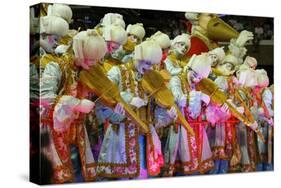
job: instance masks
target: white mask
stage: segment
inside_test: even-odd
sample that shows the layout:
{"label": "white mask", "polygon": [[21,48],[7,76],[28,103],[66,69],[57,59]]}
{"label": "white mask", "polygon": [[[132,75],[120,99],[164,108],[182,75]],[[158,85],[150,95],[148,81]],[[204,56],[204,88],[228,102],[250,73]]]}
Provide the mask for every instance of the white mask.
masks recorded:
{"label": "white mask", "polygon": [[175,44],[174,47],[174,53],[175,51],[176,55],[180,55],[180,56],[184,55],[187,51],[188,47],[187,46],[184,42],[179,42]]}
{"label": "white mask", "polygon": [[41,34],[40,41],[40,45],[47,53],[51,53],[54,52],[55,48],[57,47],[58,43],[60,37],[56,35],[48,35],[42,36]]}
{"label": "white mask", "polygon": [[227,75],[232,75],[234,72],[235,71],[234,68],[233,64],[227,62],[225,63],[224,63],[220,65],[217,66],[217,69],[223,73],[225,74],[223,75],[229,76]]}

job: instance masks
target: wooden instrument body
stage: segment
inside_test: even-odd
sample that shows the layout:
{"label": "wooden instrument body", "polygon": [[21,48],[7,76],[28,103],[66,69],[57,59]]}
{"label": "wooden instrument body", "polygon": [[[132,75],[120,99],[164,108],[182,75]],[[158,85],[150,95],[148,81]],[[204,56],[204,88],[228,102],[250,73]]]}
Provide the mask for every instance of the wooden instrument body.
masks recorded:
{"label": "wooden instrument body", "polygon": [[[254,123],[254,119],[251,118],[252,116],[249,118],[246,117],[239,112],[231,103],[227,101],[228,97],[224,92],[220,90],[218,86],[211,80],[207,78],[203,78],[196,86],[196,90],[200,91],[209,96],[210,96],[210,100],[215,104],[220,105],[226,104],[234,116],[245,124],[245,125],[250,126]],[[257,130],[257,133],[260,138],[264,141],[264,138],[260,131]]]}
{"label": "wooden instrument body", "polygon": [[102,69],[101,65],[97,64],[90,68],[90,70],[82,70],[79,75],[79,76],[81,83],[85,85],[100,98],[104,105],[114,108],[117,103],[121,103],[125,111],[127,116],[136,124],[141,128],[144,133],[148,133],[149,129],[147,125],[141,120],[131,108],[122,98],[120,94],[119,90],[116,84],[115,84],[110,80],[107,77],[104,73],[103,69]]}
{"label": "wooden instrument body", "polygon": [[188,123],[178,107],[175,103],[174,98],[172,93],[166,86],[164,82],[164,80],[160,73],[156,72],[158,71],[151,70],[144,74],[143,78],[141,82],[143,89],[148,93],[153,96],[154,96],[156,103],[160,106],[165,108],[169,108],[169,109],[173,107],[177,110],[178,120],[191,135],[195,135],[193,130]]}

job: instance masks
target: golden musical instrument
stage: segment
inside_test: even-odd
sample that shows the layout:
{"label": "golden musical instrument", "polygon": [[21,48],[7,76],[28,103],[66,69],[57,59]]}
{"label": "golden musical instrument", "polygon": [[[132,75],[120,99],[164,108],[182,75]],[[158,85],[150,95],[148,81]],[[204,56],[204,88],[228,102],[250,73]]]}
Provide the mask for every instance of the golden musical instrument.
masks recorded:
{"label": "golden musical instrument", "polygon": [[194,135],[194,131],[193,130],[182,114],[178,107],[175,103],[173,95],[169,89],[165,86],[164,80],[160,73],[154,70],[150,70],[144,74],[143,78],[141,81],[142,86],[144,90],[155,98],[157,104],[165,108],[169,108],[173,107],[176,109],[178,116],[178,120],[188,132],[192,135]]}
{"label": "golden musical instrument", "polygon": [[218,17],[214,17],[208,22],[207,29],[207,34],[210,39],[216,41],[225,42],[223,41],[228,42],[233,38],[238,38],[239,34],[235,29]]}
{"label": "golden musical instrument", "polygon": [[225,74],[216,68],[212,68],[212,73],[213,73],[217,76],[227,76]]}
{"label": "golden musical instrument", "polygon": [[252,114],[250,110],[244,101],[240,94],[238,90],[235,90],[234,96],[238,99],[242,106],[243,106],[245,114],[249,120],[250,122],[254,122],[255,120],[254,121],[254,116]]}
{"label": "golden musical instrument", "polygon": [[[250,126],[254,123],[254,119],[250,118],[252,120],[250,120],[246,117],[243,116],[231,103],[227,101],[228,98],[226,94],[211,80],[207,78],[203,78],[196,86],[196,90],[198,90],[209,96],[211,101],[216,104],[221,105],[226,104],[234,116],[245,124],[245,125]],[[257,128],[256,132],[262,141],[265,142],[264,138],[261,132]]]}
{"label": "golden musical instrument", "polygon": [[144,133],[148,133],[149,129],[147,125],[141,120],[131,108],[122,98],[120,94],[119,90],[116,84],[115,84],[110,80],[107,77],[104,73],[102,66],[103,65],[97,64],[93,66],[88,70],[82,70],[79,75],[80,81],[85,85],[93,92],[98,96],[105,105],[113,108],[117,103],[121,103],[125,111],[127,116],[136,124],[142,129]]}

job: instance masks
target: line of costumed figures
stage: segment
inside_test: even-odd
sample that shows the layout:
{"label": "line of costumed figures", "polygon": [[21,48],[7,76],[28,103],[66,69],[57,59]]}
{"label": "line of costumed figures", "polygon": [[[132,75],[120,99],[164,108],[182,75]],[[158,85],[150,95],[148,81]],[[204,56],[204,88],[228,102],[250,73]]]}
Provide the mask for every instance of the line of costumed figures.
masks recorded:
{"label": "line of costumed figures", "polygon": [[[150,36],[145,37],[145,26],[141,23],[130,24],[126,26],[122,15],[115,13],[106,13],[99,24],[85,31],[68,29],[72,18],[72,11],[69,6],[61,4],[48,5],[47,13],[39,18],[34,16],[34,10],[31,8],[31,37],[40,30],[39,56],[33,55],[30,64],[30,87],[31,107],[39,101],[40,109],[35,111],[40,114],[39,126],[41,135],[48,142],[41,146],[41,153],[51,166],[51,183],[59,183],[85,181],[95,181],[123,179],[137,179],[202,174],[217,174],[235,172],[245,172],[273,170],[273,85],[269,87],[269,79],[265,69],[256,69],[257,61],[254,57],[247,56],[246,43],[254,38],[252,32],[244,31],[239,33],[215,14],[201,13],[186,13],[185,17],[191,24],[190,31],[179,35],[172,39],[160,31]],[[229,42],[227,47],[223,48],[218,46],[218,42]],[[35,24],[40,20],[40,25]]]}

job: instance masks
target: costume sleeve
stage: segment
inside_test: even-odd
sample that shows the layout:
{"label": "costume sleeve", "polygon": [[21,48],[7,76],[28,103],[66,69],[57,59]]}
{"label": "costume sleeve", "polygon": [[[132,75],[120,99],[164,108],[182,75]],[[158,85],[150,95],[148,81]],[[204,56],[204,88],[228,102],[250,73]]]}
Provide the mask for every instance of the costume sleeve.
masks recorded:
{"label": "costume sleeve", "polygon": [[105,120],[109,120],[109,122],[113,124],[117,124],[124,120],[125,116],[122,115],[114,112],[114,110],[110,108],[105,106],[102,104],[98,102],[95,107],[96,115],[99,124],[106,122],[105,121]]}
{"label": "costume sleeve", "polygon": [[164,62],[165,64],[165,66],[167,70],[170,74],[171,76],[175,76],[179,74],[182,70],[182,68],[176,67],[175,67],[171,61],[167,58]]}
{"label": "costume sleeve", "polygon": [[118,88],[119,88],[120,94],[123,100],[127,103],[128,103],[132,100],[133,96],[131,92],[125,91],[123,91],[121,77],[121,72],[119,68],[120,67],[114,66],[108,71],[107,75],[108,77],[108,78],[116,84],[117,84]]}
{"label": "costume sleeve", "polygon": [[57,96],[57,94],[58,92],[62,74],[60,68],[60,66],[55,62],[51,62],[47,64],[43,73],[42,72],[42,77],[40,81],[40,91],[41,89],[40,95],[41,99],[46,100],[52,103]]}
{"label": "costume sleeve", "polygon": [[120,70],[117,66],[113,66],[107,73],[107,77],[117,85],[118,85],[119,89],[122,90],[121,83],[121,74]]}
{"label": "costume sleeve", "polygon": [[184,96],[181,85],[181,82],[178,76],[173,76],[170,81],[169,84],[169,88],[171,91],[175,99],[175,102],[179,105],[181,100]]}
{"label": "costume sleeve", "polygon": [[274,114],[272,107],[272,105],[273,97],[271,91],[269,89],[265,89],[263,93],[262,94],[262,98],[265,104],[265,105],[267,108],[269,112],[269,114],[272,118]]}
{"label": "costume sleeve", "polygon": [[202,93],[199,91],[192,90],[189,94],[189,103],[188,110],[190,114],[190,118],[191,116],[194,120],[195,119],[200,115],[201,111],[201,97]]}
{"label": "costume sleeve", "polygon": [[216,83],[218,87],[225,91],[228,89],[228,83],[225,77],[223,76],[218,76],[215,80],[214,82]]}
{"label": "costume sleeve", "polygon": [[127,63],[131,62],[133,58],[133,53],[126,55],[122,58],[122,62]]}
{"label": "costume sleeve", "polygon": [[54,122],[54,129],[58,131],[63,131],[69,128],[69,127],[72,122],[76,117],[75,107],[80,104],[80,100],[72,96],[71,96],[66,95],[62,96],[56,105],[54,110],[54,114],[53,118]]}
{"label": "costume sleeve", "polygon": [[30,63],[30,99],[33,100],[38,100],[39,98],[39,74],[37,70],[36,65],[32,63]]}
{"label": "costume sleeve", "polygon": [[155,126],[157,129],[163,127],[164,127],[170,124],[173,120],[174,119],[170,118],[167,112],[167,109],[159,106],[157,105],[155,109],[154,118],[156,123]]}

